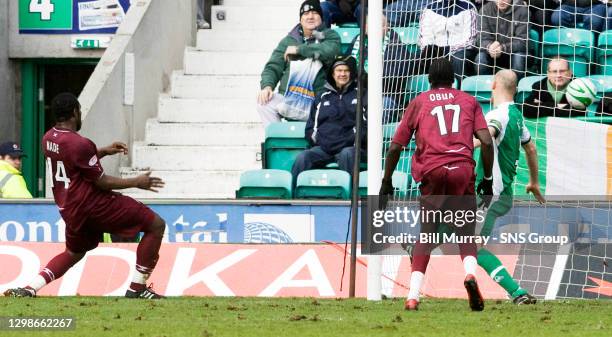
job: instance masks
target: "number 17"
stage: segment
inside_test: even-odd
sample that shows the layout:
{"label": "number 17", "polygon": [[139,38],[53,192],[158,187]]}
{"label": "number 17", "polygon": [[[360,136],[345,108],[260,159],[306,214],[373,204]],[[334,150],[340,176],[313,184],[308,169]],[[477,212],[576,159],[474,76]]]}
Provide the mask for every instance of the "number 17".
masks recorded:
{"label": "number 17", "polygon": [[459,118],[461,110],[459,105],[453,105],[449,104],[444,106],[444,110],[442,106],[436,106],[433,110],[432,108],[431,114],[437,117],[439,128],[441,135],[445,135],[448,133],[444,117],[444,111],[453,110],[453,115],[451,128],[451,132],[455,133],[459,132]]}

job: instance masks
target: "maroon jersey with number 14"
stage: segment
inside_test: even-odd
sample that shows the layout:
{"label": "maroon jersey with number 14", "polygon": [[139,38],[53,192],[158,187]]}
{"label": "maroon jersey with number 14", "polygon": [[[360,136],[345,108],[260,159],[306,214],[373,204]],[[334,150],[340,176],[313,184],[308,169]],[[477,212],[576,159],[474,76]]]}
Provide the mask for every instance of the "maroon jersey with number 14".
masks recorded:
{"label": "maroon jersey with number 14", "polygon": [[51,183],[55,201],[66,224],[66,247],[73,252],[84,252],[95,248],[103,233],[112,233],[123,237],[130,238],[136,235],[153,222],[155,213],[143,204],[129,197],[116,192],[103,190],[96,186],[96,181],[101,178],[104,172],[97,155],[97,148],[92,141],[71,130],[54,127],[45,134],[42,141],[48,171],[51,175]]}
{"label": "maroon jersey with number 14", "polygon": [[103,169],[97,157],[97,148],[92,141],[71,130],[59,128],[52,128],[43,136],[42,143],[48,171],[51,175],[51,182],[54,198],[62,216],[68,224],[75,225],[76,229],[82,224],[90,211],[98,205],[104,203],[105,199],[111,197],[112,193],[98,189],[94,184],[104,173]]}
{"label": "maroon jersey with number 14", "polygon": [[416,131],[416,142],[417,148],[413,156],[411,170],[415,181],[420,182],[427,173],[441,166],[456,162],[468,162],[473,166],[473,136],[477,130],[486,129],[487,125],[480,106],[474,97],[459,90],[448,88],[437,88],[422,93],[413,100],[407,108],[392,141],[405,147],[409,142]]}

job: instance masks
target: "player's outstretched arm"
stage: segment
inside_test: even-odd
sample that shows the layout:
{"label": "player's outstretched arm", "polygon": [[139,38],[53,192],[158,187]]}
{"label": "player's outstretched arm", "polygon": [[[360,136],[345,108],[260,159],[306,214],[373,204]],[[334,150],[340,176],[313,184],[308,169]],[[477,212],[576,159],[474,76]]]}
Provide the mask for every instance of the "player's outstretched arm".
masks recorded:
{"label": "player's outstretched arm", "polygon": [[530,177],[529,182],[526,186],[526,193],[532,193],[537,200],[541,204],[545,203],[545,199],[542,194],[540,188],[539,181],[538,162],[537,151],[535,146],[531,140],[527,143],[522,145],[524,150],[527,162]]}
{"label": "player's outstretched arm", "polygon": [[129,154],[128,153],[128,148],[126,144],[121,142],[113,142],[112,144],[98,149],[97,154],[98,158],[102,158],[108,155],[114,155],[119,153],[123,153],[125,155]]}
{"label": "player's outstretched arm", "polygon": [[113,190],[131,188],[137,188],[150,191],[157,192],[159,188],[162,188],[165,184],[161,178],[155,177],[150,176],[151,172],[148,172],[132,178],[120,178],[107,175],[104,175],[97,180],[95,184],[99,188],[103,190]]}

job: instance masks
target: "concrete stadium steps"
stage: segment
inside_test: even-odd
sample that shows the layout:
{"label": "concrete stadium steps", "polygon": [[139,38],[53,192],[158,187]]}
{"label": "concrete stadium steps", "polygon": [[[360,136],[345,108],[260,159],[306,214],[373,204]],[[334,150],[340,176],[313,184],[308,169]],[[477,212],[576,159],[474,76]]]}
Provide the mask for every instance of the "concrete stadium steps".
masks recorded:
{"label": "concrete stadium steps", "polygon": [[[212,6],[211,13],[211,25],[213,30],[239,31],[244,30],[284,30],[288,31],[293,27],[299,23],[299,4],[295,6],[269,6],[259,1],[253,1],[260,4],[256,6]],[[225,20],[219,20],[217,13],[221,12],[225,12]]]}
{"label": "concrete stadium steps", "polygon": [[186,75],[181,71],[174,71],[172,77],[171,92],[171,96],[175,98],[188,98],[205,99],[209,98],[218,99],[251,99],[255,101],[259,90],[260,75],[253,75],[243,76],[215,75]]}
{"label": "concrete stadium steps", "polygon": [[[198,30],[196,47],[185,47],[183,70],[173,71],[169,92],[160,94],[158,101],[158,117],[146,122],[144,141],[134,143],[131,153],[132,166],[121,168],[121,175],[128,178],[148,170],[165,180],[167,186],[156,193],[134,189],[128,190],[126,194],[136,197],[163,199],[172,198],[185,199],[216,198],[223,199],[234,198],[239,185],[240,174],[246,170],[262,168],[259,158],[260,144],[264,139],[264,129],[256,110],[256,98],[259,91],[260,74],[276,45],[299,21],[299,6],[303,0],[224,0],[224,6],[212,6],[212,29]],[[224,10],[226,20],[218,20],[216,13]]]}
{"label": "concrete stadium steps", "polygon": [[[235,197],[235,192],[239,187],[239,178],[242,171],[233,170],[231,171],[226,170],[210,171],[199,170],[187,171],[154,171],[150,175],[162,178],[166,185],[157,193],[135,189],[127,189],[121,192],[134,198],[171,199],[201,199],[205,198],[218,199],[227,199]],[[121,169],[121,176],[125,178],[135,176],[145,172],[126,168]]]}
{"label": "concrete stadium steps", "polygon": [[239,53],[224,51],[202,51],[192,48],[186,48],[184,59],[184,73],[188,75],[260,75],[262,70],[270,55],[270,52],[243,52]]}
{"label": "concrete stadium steps", "polygon": [[139,170],[149,169],[158,171],[163,170],[183,171],[200,170],[248,170],[261,168],[261,162],[257,160],[257,155],[260,150],[260,146],[256,145],[246,146],[148,146],[143,143],[138,143],[133,146],[132,153],[133,162],[138,164],[133,166],[134,169]]}
{"label": "concrete stadium steps", "polygon": [[262,123],[161,123],[156,119],[151,119],[147,121],[145,132],[145,143],[148,145],[177,145],[240,146],[251,146],[260,144],[264,139],[264,129]]}
{"label": "concrete stadium steps", "polygon": [[287,27],[282,30],[269,30],[265,31],[259,30],[233,31],[219,31],[212,29],[203,29],[198,31],[197,36],[196,49],[206,51],[222,51],[245,52],[264,52],[270,55],[281,39],[285,37],[292,27]]}
{"label": "concrete stadium steps", "polygon": [[158,109],[158,121],[164,123],[260,123],[260,118],[256,111],[256,100],[254,95],[249,99],[234,99],[230,100],[226,99],[187,99],[171,98],[168,94],[163,94],[159,96]]}

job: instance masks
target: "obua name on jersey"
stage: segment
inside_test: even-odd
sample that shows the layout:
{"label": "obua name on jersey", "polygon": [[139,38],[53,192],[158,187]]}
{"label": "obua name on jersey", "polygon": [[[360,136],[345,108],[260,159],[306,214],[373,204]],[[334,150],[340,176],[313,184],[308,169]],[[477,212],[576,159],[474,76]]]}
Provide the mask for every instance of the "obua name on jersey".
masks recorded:
{"label": "obua name on jersey", "polygon": [[454,95],[452,93],[448,92],[449,93],[430,93],[429,96],[429,100],[432,101],[436,101],[449,100],[454,99]]}

